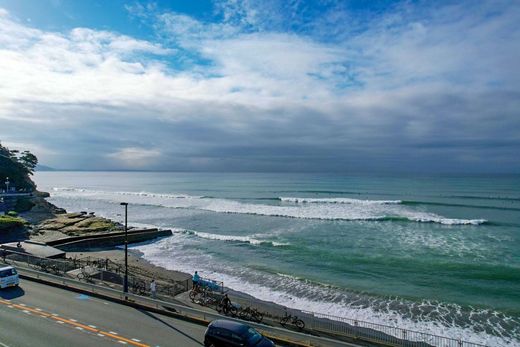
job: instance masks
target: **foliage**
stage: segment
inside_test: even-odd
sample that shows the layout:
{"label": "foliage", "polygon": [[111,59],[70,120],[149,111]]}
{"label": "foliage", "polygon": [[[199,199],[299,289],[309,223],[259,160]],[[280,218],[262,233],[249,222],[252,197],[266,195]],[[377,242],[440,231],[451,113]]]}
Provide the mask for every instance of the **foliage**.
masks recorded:
{"label": "foliage", "polygon": [[19,214],[15,211],[11,211],[7,212],[7,215],[13,217],[17,217],[18,215]]}
{"label": "foliage", "polygon": [[35,207],[35,204],[28,198],[18,198],[16,202],[15,209],[15,211],[20,212],[25,212],[31,210],[34,205]]}
{"label": "foliage", "polygon": [[28,151],[24,151],[21,153],[16,150],[11,150],[1,145],[0,142],[0,190],[5,189],[5,185],[4,183],[9,177],[9,182],[19,190],[21,189],[33,191],[36,187],[35,183],[32,181],[30,177],[33,173],[38,161],[36,157]]}
{"label": "foliage", "polygon": [[18,217],[6,216],[0,216],[0,232],[4,231],[8,231],[17,228],[24,226],[27,222],[23,219]]}

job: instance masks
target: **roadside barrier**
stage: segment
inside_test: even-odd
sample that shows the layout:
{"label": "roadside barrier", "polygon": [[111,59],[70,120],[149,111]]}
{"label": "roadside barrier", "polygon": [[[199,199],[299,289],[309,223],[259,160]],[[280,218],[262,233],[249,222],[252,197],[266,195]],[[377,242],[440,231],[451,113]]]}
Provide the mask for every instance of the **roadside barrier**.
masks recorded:
{"label": "roadside barrier", "polygon": [[[161,311],[168,315],[193,321],[206,325],[210,322],[216,319],[225,319],[232,320],[243,323],[243,321],[223,316],[218,314],[168,302],[132,294],[97,285],[37,271],[29,268],[20,266],[18,263],[17,268],[21,276],[30,279],[34,279],[74,290],[91,293],[110,298],[133,305],[137,304],[145,307]],[[246,323],[253,327],[268,337],[280,341],[284,341],[292,345],[300,346],[355,347],[356,345],[327,338],[314,336],[270,326],[248,322]]]}
{"label": "roadside barrier", "polygon": [[[448,347],[485,347],[485,345],[453,338],[370,322],[308,311],[282,310],[273,306],[265,315],[266,321],[277,324],[286,311],[296,316],[305,322],[306,331],[321,335],[353,341],[363,341],[388,346],[425,347],[431,346]],[[93,266],[99,266],[99,259],[73,259],[69,261],[41,258],[23,253],[8,251],[3,251],[4,261],[18,261],[48,272],[48,269],[60,268],[64,272],[78,267]],[[191,288],[191,280],[175,282],[170,285],[158,285],[158,293],[172,297]],[[115,271],[116,276],[114,281],[114,272],[101,271],[99,280],[110,281],[117,284],[122,285],[122,278],[118,273],[122,272],[121,266],[106,259],[106,268]],[[135,293],[142,294],[146,292],[146,283],[140,283],[138,278],[130,276],[129,281],[130,290],[138,288],[142,289],[144,284],[144,290],[134,290]],[[53,276],[68,282],[112,291],[121,294],[121,292],[116,290],[99,286],[94,283],[85,283],[58,276]],[[130,296],[153,303],[160,303],[160,306],[166,307],[165,304],[182,307],[186,311],[187,307],[158,300],[154,300],[143,296],[128,294]],[[254,301],[236,300],[242,305],[263,310]],[[205,316],[211,317],[212,313],[193,309],[187,311],[204,312]],[[39,274],[52,276],[48,273],[43,273],[30,269],[23,269]],[[269,327],[293,334],[291,330]],[[223,288],[223,283],[217,283],[219,288]],[[223,318],[219,314],[215,313],[214,317]],[[247,323],[253,326],[259,325],[251,322]],[[46,265],[42,268],[42,264],[54,264]],[[322,346],[317,344],[313,346]]]}

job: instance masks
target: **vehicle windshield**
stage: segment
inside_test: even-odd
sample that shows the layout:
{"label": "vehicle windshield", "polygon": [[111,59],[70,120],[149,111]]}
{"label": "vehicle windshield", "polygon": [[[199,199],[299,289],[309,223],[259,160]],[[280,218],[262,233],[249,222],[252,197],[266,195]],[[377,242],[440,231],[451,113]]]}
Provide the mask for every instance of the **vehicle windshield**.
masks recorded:
{"label": "vehicle windshield", "polygon": [[246,333],[246,338],[249,344],[253,345],[257,343],[262,339],[262,335],[254,329],[250,327]]}
{"label": "vehicle windshield", "polygon": [[0,270],[0,278],[8,277],[9,276],[16,275],[17,273],[15,269],[14,268],[12,269]]}

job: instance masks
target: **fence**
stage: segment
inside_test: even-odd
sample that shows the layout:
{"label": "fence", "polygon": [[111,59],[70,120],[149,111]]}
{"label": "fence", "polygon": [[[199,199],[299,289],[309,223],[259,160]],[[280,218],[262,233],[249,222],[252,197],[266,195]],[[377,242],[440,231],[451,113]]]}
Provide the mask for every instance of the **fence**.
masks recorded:
{"label": "fence", "polygon": [[[267,313],[265,304],[260,305],[256,302],[245,298],[236,300],[242,305],[261,310],[266,320],[273,324],[277,324],[287,311],[305,321],[306,331],[328,335],[334,338],[344,338],[348,340],[360,340],[390,346],[423,347],[433,346],[446,347],[485,347],[485,345],[437,335],[353,319],[307,311],[285,310],[275,305],[270,305]],[[89,267],[99,270],[100,274],[90,282],[95,285],[95,280],[111,282],[122,286],[122,276],[124,269],[121,265],[108,259],[87,258],[62,260],[42,258],[18,252],[3,250],[4,263],[14,261],[25,263],[32,268],[55,274],[61,274],[76,269],[83,269]],[[157,292],[167,297],[172,297],[191,288],[191,279],[184,281],[157,281]],[[142,279],[145,275],[141,269],[134,267],[129,267],[129,288],[131,292],[142,295],[147,293],[147,282]],[[210,280],[215,283],[219,288],[217,292],[224,293],[223,283]]]}
{"label": "fence", "polygon": [[[25,253],[10,250],[0,249],[0,254],[5,262],[19,262],[24,263],[31,268],[61,276],[67,273],[71,276],[84,279],[93,283],[102,282],[106,282],[122,286],[124,273],[125,271],[124,266],[109,259],[102,259],[89,257],[81,258],[53,259],[39,257]],[[142,269],[134,266],[128,266],[129,277],[128,282],[130,291],[142,295],[147,294],[152,277]],[[163,278],[156,278],[157,288],[157,294],[172,297],[178,294],[189,290],[191,280],[179,281],[174,281]],[[75,270],[80,270],[76,273],[69,273]]]}

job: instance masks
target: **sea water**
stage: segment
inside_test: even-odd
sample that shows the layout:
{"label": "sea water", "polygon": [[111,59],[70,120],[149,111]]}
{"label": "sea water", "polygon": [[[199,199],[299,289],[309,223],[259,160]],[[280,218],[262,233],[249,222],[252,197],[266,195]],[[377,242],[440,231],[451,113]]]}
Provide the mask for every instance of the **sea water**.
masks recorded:
{"label": "sea water", "polygon": [[128,215],[129,225],[171,228],[174,236],[137,247],[149,261],[163,267],[192,273],[197,269],[203,276],[222,281],[228,287],[248,293],[261,299],[296,308],[432,333],[495,346],[520,345],[520,176],[350,176],[319,174],[305,174],[98,172],[38,172],[35,176],[39,189],[51,192],[51,202],[70,211],[94,211],[99,215],[122,221],[122,201],[129,202]]}

